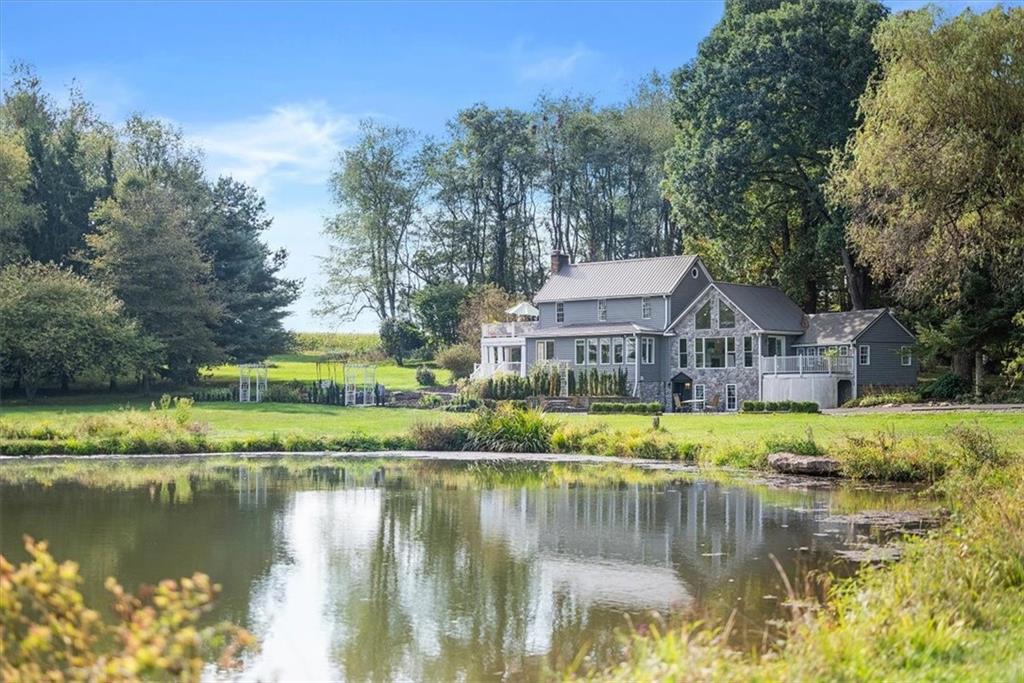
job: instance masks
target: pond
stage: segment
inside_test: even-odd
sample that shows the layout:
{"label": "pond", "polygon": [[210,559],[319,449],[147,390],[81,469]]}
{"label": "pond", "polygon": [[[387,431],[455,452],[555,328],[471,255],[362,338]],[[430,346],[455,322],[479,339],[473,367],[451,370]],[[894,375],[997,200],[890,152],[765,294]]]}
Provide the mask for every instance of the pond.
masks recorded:
{"label": "pond", "polygon": [[838,552],[856,547],[874,532],[849,514],[868,509],[899,509],[921,503],[905,491],[845,486],[786,486],[700,480],[693,472],[591,464],[310,459],[209,460],[63,463],[0,466],[0,551],[11,559],[23,559],[22,534],[49,540],[54,557],[79,561],[88,604],[106,604],[102,580],[113,575],[129,587],[204,571],[224,586],[215,614],[253,630],[263,645],[240,672],[210,672],[211,677],[270,680],[529,680],[548,668],[564,667],[584,649],[598,661],[613,657],[627,618],[642,627],[655,612],[670,620],[693,616],[723,620],[736,610],[734,639],[755,648],[785,614],[785,589],[773,556],[792,580],[823,569],[845,576],[857,566]]}

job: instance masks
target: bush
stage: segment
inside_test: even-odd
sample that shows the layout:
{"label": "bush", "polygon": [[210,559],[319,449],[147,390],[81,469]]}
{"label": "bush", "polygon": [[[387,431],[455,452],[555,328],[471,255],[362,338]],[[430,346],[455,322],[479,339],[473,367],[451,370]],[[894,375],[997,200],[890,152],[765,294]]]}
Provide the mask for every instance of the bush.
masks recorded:
{"label": "bush", "polygon": [[416,370],[415,375],[417,383],[421,386],[436,386],[436,378],[434,374],[430,369],[423,365],[420,365]]}
{"label": "bush", "polygon": [[608,402],[595,402],[590,404],[590,412],[595,414],[614,413],[651,415],[662,414],[662,406],[659,402],[636,403]]}
{"label": "bush", "polygon": [[464,426],[450,422],[414,423],[409,434],[417,449],[429,451],[457,451],[464,450],[468,443],[468,435],[467,430]]}
{"label": "bush", "polygon": [[761,401],[753,401],[749,400],[747,401],[743,401],[741,407],[743,412],[765,412],[765,402]]}
{"label": "bush", "polygon": [[418,407],[423,408],[439,408],[443,406],[444,402],[441,397],[436,394],[423,394],[418,401]]}
{"label": "bush", "polygon": [[[200,572],[179,581],[165,580],[153,587],[144,587],[136,597],[128,593],[111,577],[105,584],[113,599],[112,611],[92,609],[83,604],[77,563],[67,561],[59,563],[47,552],[47,544],[25,537],[25,547],[31,559],[15,567],[0,555],[0,588],[4,598],[0,606],[0,621],[4,626],[1,671],[3,680],[111,680],[123,677],[134,680],[198,680],[208,662],[216,661],[221,667],[237,664],[237,654],[255,644],[250,633],[228,622],[204,626],[205,618],[221,588]],[[113,622],[104,621],[103,614],[117,615]]]}
{"label": "bush", "polygon": [[832,454],[840,461],[844,475],[852,478],[894,481],[937,481],[946,473],[951,462],[950,455],[935,444],[914,439],[899,439],[893,431],[880,431],[869,437],[847,437],[846,443],[832,449]]}
{"label": "bush", "polygon": [[410,357],[413,352],[424,346],[425,341],[421,332],[411,321],[390,318],[383,321],[380,326],[380,344],[383,351],[387,356],[394,359],[398,365],[402,365],[405,359]]}
{"label": "bush", "polygon": [[921,396],[926,399],[939,400],[954,400],[959,397],[970,393],[972,389],[970,382],[951,372],[949,372],[940,376],[930,383],[923,386],[920,392]]}
{"label": "bush", "polygon": [[675,440],[662,430],[638,429],[623,431],[616,430],[611,431],[602,426],[585,427],[576,425],[563,425],[556,430],[551,439],[551,447],[554,452],[577,453],[617,457],[650,459],[695,461],[699,452],[699,445]]}
{"label": "bush", "polygon": [[897,405],[920,402],[921,396],[918,392],[906,391],[904,392],[889,392],[865,395],[849,401],[844,404],[844,407],[868,407],[882,405]]}
{"label": "bush", "polygon": [[819,412],[819,406],[816,402],[810,401],[743,401],[742,406],[743,412],[781,412],[804,413],[815,413]]}
{"label": "bush", "polygon": [[506,404],[494,410],[484,408],[478,411],[466,428],[468,435],[468,447],[474,450],[501,452],[526,452],[545,453],[550,452],[551,437],[557,426],[536,410],[516,410]]}
{"label": "bush", "polygon": [[436,356],[436,361],[439,367],[449,370],[454,380],[464,379],[469,377],[472,373],[475,365],[479,359],[479,349],[469,344],[456,344],[440,351]]}
{"label": "bush", "polygon": [[266,400],[271,402],[292,403],[302,403],[305,390],[305,384],[299,381],[293,381],[285,383],[277,383],[268,385],[266,396]]}

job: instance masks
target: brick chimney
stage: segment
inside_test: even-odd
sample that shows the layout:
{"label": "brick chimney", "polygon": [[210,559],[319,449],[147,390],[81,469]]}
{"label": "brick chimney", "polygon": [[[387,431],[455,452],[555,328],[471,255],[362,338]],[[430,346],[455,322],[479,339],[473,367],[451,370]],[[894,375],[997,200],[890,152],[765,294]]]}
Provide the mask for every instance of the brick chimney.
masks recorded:
{"label": "brick chimney", "polygon": [[557,274],[561,269],[569,264],[569,256],[561,251],[560,250],[556,250],[551,253],[550,269],[552,274]]}

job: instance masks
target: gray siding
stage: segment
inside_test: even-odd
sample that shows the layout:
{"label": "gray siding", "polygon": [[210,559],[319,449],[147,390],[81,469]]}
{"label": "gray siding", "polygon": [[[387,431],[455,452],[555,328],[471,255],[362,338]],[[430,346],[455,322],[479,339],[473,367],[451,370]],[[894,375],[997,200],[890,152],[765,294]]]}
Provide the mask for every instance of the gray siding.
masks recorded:
{"label": "gray siding", "polygon": [[651,304],[651,319],[642,319],[642,298],[607,299],[607,321],[599,321],[597,299],[572,301],[564,302],[565,320],[561,323],[556,322],[556,302],[538,304],[540,313],[539,324],[541,328],[561,325],[590,324],[605,322],[633,322],[644,327],[649,327],[661,330],[670,322],[665,320],[665,299],[661,296],[653,296],[648,298]]}
{"label": "gray siding", "polygon": [[[575,338],[549,338],[555,343],[555,360],[569,362],[573,368],[578,370],[595,368],[602,372],[610,372],[624,367],[627,371],[628,378],[631,386],[636,380],[635,364],[631,363],[615,364],[575,365]],[[665,351],[666,345],[665,338],[657,335],[640,335],[637,339],[648,336],[655,340],[655,363],[650,365],[639,363],[640,382],[661,381],[664,373]],[[547,341],[541,333],[536,336],[532,336],[526,340],[526,359],[529,368],[537,361],[537,341]],[[578,337],[582,339],[592,338],[599,340],[603,337]],[[639,340],[638,342],[638,358],[640,353]]]}
{"label": "gray siding", "polygon": [[671,322],[682,313],[693,300],[698,295],[711,283],[695,260],[694,266],[699,270],[696,278],[692,277],[691,273],[687,272],[678,286],[671,296],[671,310],[669,318],[669,322]]}
{"label": "gray siding", "polygon": [[912,350],[912,359],[910,367],[901,365],[901,348],[905,346],[913,346],[917,340],[897,323],[890,313],[886,312],[857,338],[858,345],[870,345],[870,365],[860,365],[858,355],[857,378],[857,387],[878,386],[916,386],[919,366],[916,352]]}

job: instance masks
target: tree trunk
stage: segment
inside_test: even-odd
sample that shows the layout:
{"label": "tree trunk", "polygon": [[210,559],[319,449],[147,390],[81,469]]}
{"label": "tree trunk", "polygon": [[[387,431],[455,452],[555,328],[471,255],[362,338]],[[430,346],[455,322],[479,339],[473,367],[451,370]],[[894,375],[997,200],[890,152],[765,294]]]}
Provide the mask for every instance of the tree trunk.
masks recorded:
{"label": "tree trunk", "polygon": [[975,401],[980,402],[982,397],[982,382],[984,374],[984,356],[983,352],[979,350],[974,353],[974,395]]}
{"label": "tree trunk", "polygon": [[848,249],[844,246],[839,249],[846,277],[846,284],[851,304],[852,310],[864,310],[868,307],[871,291],[871,280],[866,268],[857,265]]}
{"label": "tree trunk", "polygon": [[969,381],[971,380],[971,354],[966,351],[958,351],[953,354],[952,363],[952,370],[956,375],[962,379]]}

